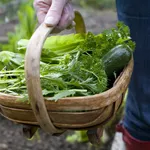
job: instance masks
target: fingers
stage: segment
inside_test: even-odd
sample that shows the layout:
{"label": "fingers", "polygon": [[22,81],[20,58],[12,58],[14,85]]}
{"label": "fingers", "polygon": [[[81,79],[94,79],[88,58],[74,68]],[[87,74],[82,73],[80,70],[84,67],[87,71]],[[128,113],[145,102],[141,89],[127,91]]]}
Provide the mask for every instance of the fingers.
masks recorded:
{"label": "fingers", "polygon": [[75,27],[75,23],[73,21],[74,17],[75,17],[73,9],[70,3],[66,4],[66,5],[62,13],[61,19],[60,20],[58,24],[53,31],[53,33],[58,33],[63,30],[65,29],[69,29],[73,27],[74,25]]}
{"label": "fingers", "polygon": [[67,0],[52,0],[52,3],[50,9],[48,11],[44,21],[47,26],[56,26],[59,22],[61,18],[63,10],[67,2]]}
{"label": "fingers", "polygon": [[70,3],[67,3],[63,11],[62,16],[59,22],[58,27],[63,30],[64,29],[66,29],[71,23],[72,25],[72,22],[75,16],[74,13],[72,6]]}
{"label": "fingers", "polygon": [[73,27],[71,26],[75,24],[72,22],[75,16],[74,13],[72,6],[68,1],[69,0],[35,0],[34,3],[34,7],[36,11],[37,17],[40,24],[44,22],[48,26],[55,26],[54,32],[57,33],[67,28]]}
{"label": "fingers", "polygon": [[34,0],[34,3],[33,4],[36,11],[36,16],[37,14],[38,21],[40,24],[44,22],[45,17],[51,5],[52,1],[50,0]]}

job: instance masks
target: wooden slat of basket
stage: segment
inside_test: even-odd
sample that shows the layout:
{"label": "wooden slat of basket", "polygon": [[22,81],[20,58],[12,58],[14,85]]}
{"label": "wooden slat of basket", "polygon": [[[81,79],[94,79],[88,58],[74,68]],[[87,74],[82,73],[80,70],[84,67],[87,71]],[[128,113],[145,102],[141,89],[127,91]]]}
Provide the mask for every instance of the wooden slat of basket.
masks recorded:
{"label": "wooden slat of basket", "polygon": [[[53,123],[56,127],[67,128],[76,128],[89,127],[96,124],[99,124],[105,120],[106,120],[109,114],[111,115],[113,110],[113,106],[111,105],[107,107],[99,110],[96,110],[88,112],[54,112],[48,111],[49,116],[50,116]],[[1,109],[2,114],[13,121],[20,123],[27,124],[31,124],[38,125],[38,123],[32,110],[10,108],[8,107],[2,106]],[[99,122],[99,118],[101,118],[101,122]]]}

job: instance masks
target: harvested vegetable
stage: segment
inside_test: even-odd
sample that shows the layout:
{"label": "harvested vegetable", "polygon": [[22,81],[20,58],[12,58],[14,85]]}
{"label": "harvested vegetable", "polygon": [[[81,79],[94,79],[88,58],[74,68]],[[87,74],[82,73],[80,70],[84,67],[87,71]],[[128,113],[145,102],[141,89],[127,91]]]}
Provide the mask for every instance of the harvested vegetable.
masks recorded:
{"label": "harvested vegetable", "polygon": [[[57,100],[64,97],[71,96],[84,96],[97,94],[102,92],[108,89],[108,83],[109,77],[106,70],[106,55],[111,52],[113,48],[119,45],[123,45],[124,47],[128,47],[130,52],[131,56],[135,45],[130,36],[129,28],[122,23],[117,23],[117,28],[113,28],[105,31],[97,35],[92,34],[91,32],[84,34],[73,34],[57,36],[52,36],[47,39],[43,47],[40,65],[40,73],[41,83],[43,91],[43,95],[51,97],[49,100]],[[0,52],[0,92],[7,93],[15,95],[23,95],[27,96],[27,92],[26,88],[24,70],[24,58],[25,52],[28,42],[28,40],[23,39],[18,42],[18,53],[8,52],[10,51],[4,51]],[[113,55],[114,60],[117,58],[116,51]],[[113,76],[115,71],[111,70],[111,76]],[[122,70],[127,63],[122,66]],[[122,49],[120,47],[120,51],[123,53]]]}
{"label": "harvested vegetable", "polygon": [[126,66],[131,59],[132,55],[132,49],[131,51],[130,47],[123,45],[119,45],[117,46],[112,49],[107,53],[103,56],[102,60],[104,65],[106,74],[107,74],[108,78],[111,78],[113,73],[116,72],[114,73],[119,73],[122,69],[122,67],[123,69],[125,65]]}

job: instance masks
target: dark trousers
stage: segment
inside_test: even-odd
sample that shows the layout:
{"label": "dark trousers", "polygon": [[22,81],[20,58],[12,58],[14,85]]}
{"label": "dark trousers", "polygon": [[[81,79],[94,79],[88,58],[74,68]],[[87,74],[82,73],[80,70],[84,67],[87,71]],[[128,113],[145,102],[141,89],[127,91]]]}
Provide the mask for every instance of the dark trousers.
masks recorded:
{"label": "dark trousers", "polygon": [[123,123],[124,126],[128,131],[131,135],[137,139],[145,141],[150,141],[150,0],[116,0],[117,8],[118,18],[126,24],[128,25],[131,31],[131,35],[132,39],[136,42],[136,48],[134,54],[134,69],[129,87],[129,91]]}

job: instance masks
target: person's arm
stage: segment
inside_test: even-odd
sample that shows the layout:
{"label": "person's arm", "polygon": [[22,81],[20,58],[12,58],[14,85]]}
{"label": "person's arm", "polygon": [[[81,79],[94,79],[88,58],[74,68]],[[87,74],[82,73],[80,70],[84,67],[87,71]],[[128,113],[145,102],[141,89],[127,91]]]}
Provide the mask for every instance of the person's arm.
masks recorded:
{"label": "person's arm", "polygon": [[34,0],[34,7],[36,11],[37,16],[39,23],[46,22],[44,23],[48,26],[56,26],[55,28],[55,32],[58,32],[66,28],[70,25],[71,25],[74,18],[74,12],[72,6],[70,2],[70,0]]}

